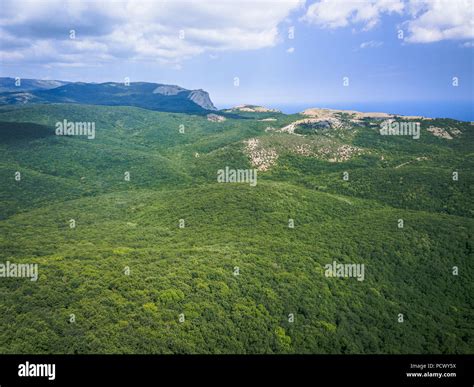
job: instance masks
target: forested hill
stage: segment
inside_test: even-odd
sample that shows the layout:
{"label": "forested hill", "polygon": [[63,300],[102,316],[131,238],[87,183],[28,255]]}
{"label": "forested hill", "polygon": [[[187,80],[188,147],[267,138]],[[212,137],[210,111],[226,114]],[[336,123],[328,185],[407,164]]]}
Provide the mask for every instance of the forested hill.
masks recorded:
{"label": "forested hill", "polygon": [[[0,262],[38,264],[38,281],[21,278],[0,278],[0,353],[474,353],[473,161],[474,127],[470,123],[440,118],[406,117],[312,108],[294,116],[250,105],[225,111],[163,112],[132,106],[101,106],[102,93],[94,91],[78,103],[56,103],[48,93],[71,93],[88,86],[69,84],[31,94],[42,102],[0,106]],[[57,126],[64,121],[94,126],[94,135],[57,135]],[[335,264],[364,265],[364,276],[327,276],[327,266]],[[217,181],[221,170],[239,170],[257,174],[254,186],[248,181]],[[161,89],[155,98],[173,98],[173,91]],[[133,102],[133,89],[124,97]],[[118,86],[102,84],[105,88],[117,90]]]}
{"label": "forested hill", "polygon": [[18,80],[11,78],[0,78],[0,101],[0,105],[11,105],[35,103],[65,103],[119,106],[135,106],[153,110],[173,112],[204,113],[208,111],[216,110],[207,92],[203,90],[188,90],[178,86],[144,82],[129,82],[119,83],[115,82],[99,83],[68,82],[60,81]]}

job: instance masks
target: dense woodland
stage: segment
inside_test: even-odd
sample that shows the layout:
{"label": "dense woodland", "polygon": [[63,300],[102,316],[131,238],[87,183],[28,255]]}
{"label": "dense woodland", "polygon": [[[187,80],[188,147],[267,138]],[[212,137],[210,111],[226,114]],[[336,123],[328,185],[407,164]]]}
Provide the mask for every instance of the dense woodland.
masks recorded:
{"label": "dense woodland", "polygon": [[[369,125],[356,128],[348,135],[342,134],[336,139],[367,151],[342,163],[286,152],[281,144],[295,141],[295,135],[266,132],[267,126],[282,127],[302,117],[277,113],[218,113],[228,118],[223,122],[210,122],[205,116],[151,111],[139,108],[52,104],[0,107],[0,262],[39,263],[39,281],[16,278],[0,278],[0,353],[474,353],[473,172],[474,127],[467,123],[445,119],[422,123],[421,139],[381,135]],[[222,168],[253,168],[243,145],[249,137],[275,144],[280,153],[276,164],[267,171],[259,171],[256,188],[244,183],[218,184],[215,171]],[[66,118],[71,121],[95,121],[96,138],[55,136],[53,124]],[[365,264],[365,280],[325,277],[323,266],[334,261]],[[427,125],[458,129],[463,134],[450,140],[434,136],[426,130]],[[324,141],[328,132],[303,128],[301,139]],[[21,172],[21,181],[15,181],[15,172]],[[453,170],[459,173],[458,181],[452,179]],[[130,172],[130,181],[124,180],[124,172]],[[76,227],[71,229],[69,219],[75,219]],[[453,266],[459,267],[459,275],[453,275]],[[276,122],[259,121],[272,116]],[[287,227],[293,218],[295,228]],[[348,171],[349,180],[341,178]]]}

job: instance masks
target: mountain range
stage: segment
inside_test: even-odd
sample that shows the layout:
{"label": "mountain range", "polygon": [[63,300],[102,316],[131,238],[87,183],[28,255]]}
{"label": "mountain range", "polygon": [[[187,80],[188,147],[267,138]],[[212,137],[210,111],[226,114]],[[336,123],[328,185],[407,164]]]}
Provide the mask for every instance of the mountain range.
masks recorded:
{"label": "mountain range", "polygon": [[134,106],[158,111],[204,113],[216,110],[207,92],[203,90],[188,90],[178,86],[144,82],[132,82],[128,84],[112,82],[102,83],[92,83],[39,80],[31,79],[25,79],[18,82],[13,78],[0,78],[0,104],[54,103],[65,103],[88,104],[115,106]]}

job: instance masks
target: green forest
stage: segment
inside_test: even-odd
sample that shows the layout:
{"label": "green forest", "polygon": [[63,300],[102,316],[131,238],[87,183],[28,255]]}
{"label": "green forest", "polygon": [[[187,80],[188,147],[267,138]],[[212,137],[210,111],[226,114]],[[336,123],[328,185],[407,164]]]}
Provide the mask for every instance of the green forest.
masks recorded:
{"label": "green forest", "polygon": [[[0,354],[375,354],[474,353],[474,201],[474,127],[467,122],[445,119],[421,120],[421,138],[379,135],[378,123],[367,119],[354,124],[343,113],[338,117],[344,125],[336,130],[303,123],[293,133],[279,129],[306,118],[300,114],[216,111],[223,121],[215,122],[202,115],[153,111],[135,107],[60,104],[0,106],[0,262],[38,264],[38,281],[21,278],[0,278]],[[217,182],[216,172],[222,168],[257,169],[256,158],[263,153],[270,161],[268,167],[258,169],[258,184]],[[55,122],[65,120],[95,122],[96,138],[55,135]],[[326,277],[324,267],[333,262],[365,265],[365,279]],[[451,138],[433,135],[433,126],[449,132]]]}

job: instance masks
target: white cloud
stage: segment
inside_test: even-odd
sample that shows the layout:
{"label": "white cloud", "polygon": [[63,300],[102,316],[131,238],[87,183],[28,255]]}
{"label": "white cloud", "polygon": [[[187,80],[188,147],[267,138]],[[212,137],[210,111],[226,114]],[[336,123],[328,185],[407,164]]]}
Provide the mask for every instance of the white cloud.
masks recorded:
{"label": "white cloud", "polygon": [[[294,11],[302,7],[305,0],[259,0],[255,1],[215,0],[157,1],[119,0],[112,3],[72,0],[2,0],[2,14],[0,18],[0,58],[3,62],[16,61],[20,58],[35,62],[89,61],[94,63],[116,59],[124,59],[154,61],[176,64],[201,53],[231,50],[251,50],[274,46],[281,41],[278,26]],[[69,39],[70,29],[75,29],[76,40]],[[184,39],[180,39],[179,32],[184,31]]]}
{"label": "white cloud", "polygon": [[291,47],[287,49],[286,52],[290,54],[291,54],[295,51],[294,47]]}
{"label": "white cloud", "polygon": [[406,41],[414,43],[429,43],[444,40],[449,40],[470,39],[474,38],[474,0],[410,0],[410,9],[413,19],[406,22],[405,24],[409,34]]}
{"label": "white cloud", "polygon": [[373,28],[379,21],[382,14],[401,13],[404,8],[404,4],[402,0],[336,0],[321,0],[309,6],[306,13],[301,19],[307,22],[325,28],[334,28],[345,27],[351,24],[361,24],[365,30]]}
{"label": "white cloud", "polygon": [[301,19],[306,22],[320,27],[333,29],[353,25],[361,25],[364,30],[369,30],[379,23],[381,17],[386,14],[398,14],[408,19],[401,24],[407,33],[405,41],[412,43],[427,43],[445,40],[472,39],[474,35],[474,0],[347,0],[319,0],[309,6],[306,13]]}

